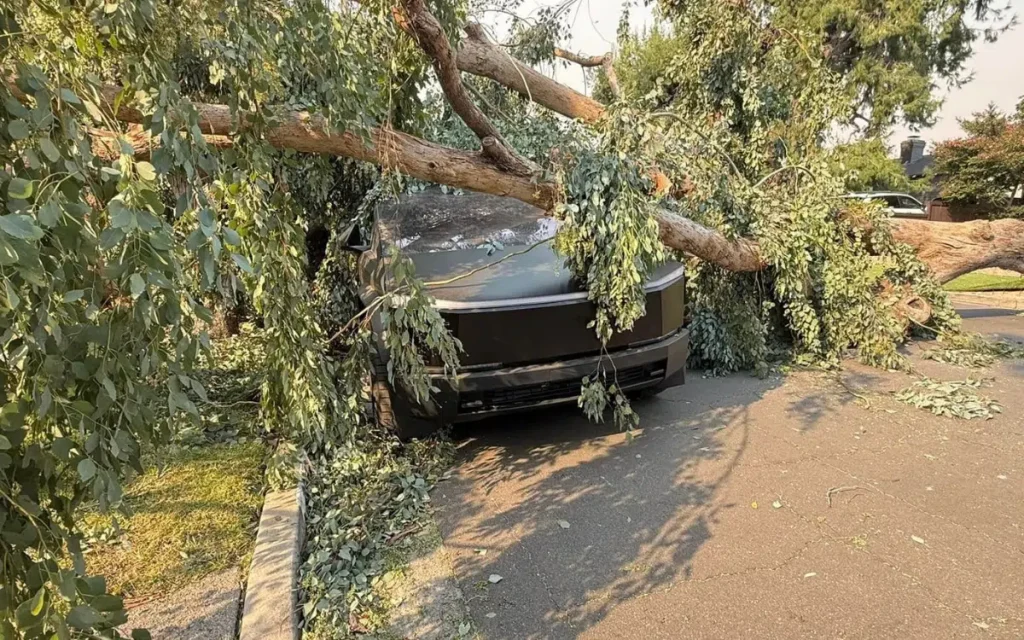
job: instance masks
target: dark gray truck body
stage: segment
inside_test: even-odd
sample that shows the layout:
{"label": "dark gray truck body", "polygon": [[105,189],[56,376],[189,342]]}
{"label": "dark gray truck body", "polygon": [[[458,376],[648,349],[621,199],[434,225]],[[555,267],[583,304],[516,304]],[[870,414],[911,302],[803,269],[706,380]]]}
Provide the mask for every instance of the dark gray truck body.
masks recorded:
{"label": "dark gray truck body", "polygon": [[[432,371],[432,383],[439,390],[427,403],[417,403],[399,388],[391,388],[391,401],[401,434],[410,437],[425,434],[445,424],[468,421],[499,414],[577,401],[583,376],[593,376],[601,360],[601,346],[590,324],[596,310],[551,248],[551,242],[536,243],[554,235],[555,224],[539,210],[510,199],[476,194],[453,196],[429,193],[403,196],[398,204],[378,209],[371,245],[359,259],[364,279],[363,302],[368,305],[376,295],[367,277],[387,254],[387,245],[398,245],[414,261],[417,275],[427,282],[454,281],[428,287],[435,304],[464,350],[455,380],[446,379],[440,369]],[[607,345],[607,356],[601,366],[611,373],[613,366],[619,386],[626,391],[655,391],[683,383],[689,336],[683,322],[684,266],[668,261],[652,274],[646,286],[646,312],[628,332],[616,334]],[[381,330],[380,318],[372,319],[378,337]],[[382,363],[389,357],[381,345],[379,356]],[[455,227],[463,233],[450,235]]]}

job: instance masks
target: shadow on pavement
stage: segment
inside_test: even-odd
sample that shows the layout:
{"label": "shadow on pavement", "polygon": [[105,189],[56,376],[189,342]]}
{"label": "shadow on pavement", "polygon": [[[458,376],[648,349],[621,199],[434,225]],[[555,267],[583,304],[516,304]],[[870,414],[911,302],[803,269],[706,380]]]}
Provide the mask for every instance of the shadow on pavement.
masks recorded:
{"label": "shadow on pavement", "polygon": [[[641,416],[641,435],[631,442],[611,424],[590,424],[575,407],[503,418],[473,425],[460,449],[457,477],[438,488],[439,523],[473,616],[488,638],[572,638],[601,621],[615,604],[690,577],[693,555],[709,540],[720,509],[733,506],[715,497],[747,447],[750,405],[782,382],[740,376],[703,380],[695,376],[685,385],[633,406]],[[496,585],[487,580],[493,574],[502,576]]]}

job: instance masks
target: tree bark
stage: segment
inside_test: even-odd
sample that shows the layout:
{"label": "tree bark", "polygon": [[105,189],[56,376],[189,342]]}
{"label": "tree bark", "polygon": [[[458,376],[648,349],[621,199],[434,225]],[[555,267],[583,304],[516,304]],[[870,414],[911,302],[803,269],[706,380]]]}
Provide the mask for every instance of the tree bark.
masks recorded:
{"label": "tree bark", "polygon": [[462,83],[454,52],[440,23],[426,8],[423,0],[403,0],[407,29],[420,47],[432,60],[434,69],[448,102],[459,116],[481,141],[483,153],[503,169],[518,175],[531,175],[540,171],[533,163],[520,156],[504,139],[500,132],[473,101]]}
{"label": "tree bark", "polygon": [[462,71],[491,79],[519,93],[523,96],[562,115],[591,124],[597,123],[606,113],[605,107],[599,102],[557,82],[518,61],[507,52],[490,42],[480,24],[468,23],[464,29],[467,37],[461,41],[456,60],[458,68]]}
{"label": "tree bark", "polygon": [[944,283],[969,272],[985,268],[996,267],[1024,273],[1024,221],[1007,219],[991,221],[980,220],[956,223],[898,219],[892,219],[890,225],[893,238],[914,248],[919,259],[927,265],[939,282]]}
{"label": "tree bark", "polygon": [[614,67],[614,57],[612,51],[598,56],[589,56],[576,53],[556,47],[553,52],[555,56],[574,63],[586,68],[590,68],[599,66],[603,67],[610,90],[617,99],[621,96],[616,73]]}

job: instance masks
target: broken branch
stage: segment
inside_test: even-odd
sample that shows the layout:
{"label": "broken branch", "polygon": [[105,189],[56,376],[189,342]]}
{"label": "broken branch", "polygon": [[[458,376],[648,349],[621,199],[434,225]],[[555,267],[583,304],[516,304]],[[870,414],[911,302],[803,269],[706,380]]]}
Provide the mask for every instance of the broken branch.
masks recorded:
{"label": "broken branch", "polygon": [[421,48],[431,59],[436,74],[446,97],[454,110],[481,141],[484,155],[491,159],[501,168],[517,175],[530,175],[537,172],[537,167],[531,162],[522,157],[507,143],[494,125],[473,101],[461,80],[455,54],[440,23],[427,9],[423,0],[402,0],[408,30]]}
{"label": "broken branch", "polygon": [[586,68],[602,66],[610,88],[613,94],[617,98],[621,97],[617,78],[614,68],[614,55],[610,52],[597,56],[588,56],[576,53],[556,47],[553,52],[555,56],[574,63]]}

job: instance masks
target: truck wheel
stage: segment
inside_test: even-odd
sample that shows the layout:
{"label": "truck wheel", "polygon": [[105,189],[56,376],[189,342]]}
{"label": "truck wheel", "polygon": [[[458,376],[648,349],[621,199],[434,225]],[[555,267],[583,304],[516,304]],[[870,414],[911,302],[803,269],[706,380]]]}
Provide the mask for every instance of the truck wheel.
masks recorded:
{"label": "truck wheel", "polygon": [[423,438],[431,435],[439,429],[439,425],[427,420],[413,417],[406,411],[402,411],[388,382],[387,368],[382,359],[377,353],[371,353],[371,395],[374,411],[374,416],[381,428],[395,434],[400,440],[404,442],[417,438]]}
{"label": "truck wheel", "polygon": [[377,354],[372,354],[371,359],[371,397],[375,419],[381,428],[394,433],[400,433],[392,405],[391,391],[387,381],[387,369]]}

